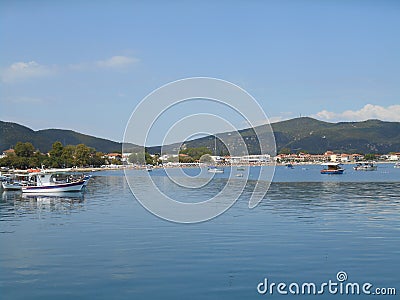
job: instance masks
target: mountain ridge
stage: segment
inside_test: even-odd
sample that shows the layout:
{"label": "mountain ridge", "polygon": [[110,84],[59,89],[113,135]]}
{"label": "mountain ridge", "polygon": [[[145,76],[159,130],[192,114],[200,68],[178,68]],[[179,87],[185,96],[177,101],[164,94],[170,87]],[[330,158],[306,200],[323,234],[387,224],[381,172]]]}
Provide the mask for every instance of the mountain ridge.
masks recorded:
{"label": "mountain ridge", "polygon": [[[373,119],[364,121],[352,122],[340,122],[334,123],[322,121],[308,117],[302,117],[271,123],[278,151],[285,149],[291,152],[305,151],[311,153],[322,153],[328,150],[337,152],[360,153],[384,153],[400,151],[400,122],[392,122]],[[69,144],[74,145],[82,143],[94,148],[98,151],[105,152],[122,151],[122,143],[77,132],[72,130],[62,129],[45,129],[35,131],[25,126],[16,123],[0,121],[0,152],[8,149],[18,142],[31,142],[38,149],[43,152],[48,152],[55,141],[60,141],[65,145]],[[251,151],[256,152],[255,139],[255,129],[263,134],[268,126],[263,126],[239,130],[239,133],[249,142],[245,142]],[[184,142],[186,147],[196,147],[205,146],[213,150],[214,140],[213,136],[208,136]],[[217,133],[218,137],[229,141],[229,132]],[[146,148],[152,154],[160,152],[160,146]],[[178,147],[182,144],[180,143],[165,146],[166,150]],[[132,149],[138,149],[143,147],[130,145]]]}

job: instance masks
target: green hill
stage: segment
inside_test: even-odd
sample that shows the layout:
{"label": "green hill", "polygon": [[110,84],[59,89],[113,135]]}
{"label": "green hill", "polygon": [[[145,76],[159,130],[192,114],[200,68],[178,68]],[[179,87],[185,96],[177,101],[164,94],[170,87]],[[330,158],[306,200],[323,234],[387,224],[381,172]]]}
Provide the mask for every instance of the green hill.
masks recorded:
{"label": "green hill", "polygon": [[[278,152],[285,147],[292,152],[305,151],[312,153],[322,153],[328,150],[337,152],[360,153],[384,153],[400,151],[400,122],[386,122],[378,120],[369,120],[361,122],[351,122],[329,123],[306,117],[302,117],[271,124],[273,130]],[[82,143],[94,148],[98,151],[105,152],[121,151],[122,145],[121,143],[78,133],[70,130],[52,129],[34,131],[24,126],[14,123],[0,121],[0,151],[6,150],[15,145],[18,141],[25,142],[30,142],[37,148],[43,152],[48,152],[55,141],[60,141],[65,145],[69,144],[74,145]],[[239,131],[246,143],[251,154],[256,154],[259,148],[254,129],[250,128]],[[214,137],[207,136],[202,138],[184,142],[186,147],[207,147],[212,150],[214,149]],[[238,142],[230,132],[216,134],[222,139],[233,145]],[[268,126],[260,126],[255,129],[264,137]],[[178,148],[181,144],[165,145],[164,151]],[[148,152],[153,153],[160,153],[160,147],[149,147]],[[224,150],[222,143],[217,143],[217,154]],[[134,145],[131,145],[131,149],[141,149]]]}
{"label": "green hill", "polygon": [[289,148],[294,152],[297,150],[305,150],[311,153],[321,153],[327,150],[331,150],[336,152],[361,153],[384,153],[400,150],[400,122],[386,122],[378,120],[370,120],[359,122],[351,122],[329,123],[320,121],[310,118],[298,118],[273,124],[272,125],[274,131],[278,149]]}
{"label": "green hill", "polygon": [[[302,117],[271,124],[273,130],[278,152],[284,148],[288,149],[293,153],[300,151],[305,151],[315,154],[322,153],[328,150],[337,152],[360,153],[377,153],[400,152],[400,122],[387,122],[376,120],[369,120],[361,122],[348,122],[332,123],[320,121],[309,117]],[[254,129],[250,128],[239,131],[247,144],[250,154],[256,154],[258,147]],[[207,147],[214,150],[214,137],[208,136],[196,140],[188,141],[184,143],[186,147]],[[232,138],[230,133],[221,133],[216,136],[231,144],[235,144],[236,141]],[[256,128],[262,137],[268,129],[268,126],[263,125]],[[160,147],[152,147],[148,149],[150,153],[155,153],[160,151]],[[164,146],[166,150],[179,147],[178,143],[173,145]],[[216,154],[219,154],[223,146],[218,142]]]}
{"label": "green hill", "polygon": [[50,129],[34,131],[24,126],[14,123],[0,121],[0,151],[6,150],[13,146],[18,142],[30,142],[38,149],[42,152],[46,152],[50,150],[52,145],[55,141],[59,141],[65,145],[69,144],[74,145],[80,144],[82,143],[94,148],[98,151],[105,152],[121,151],[122,147],[120,143],[75,132],[70,130]]}

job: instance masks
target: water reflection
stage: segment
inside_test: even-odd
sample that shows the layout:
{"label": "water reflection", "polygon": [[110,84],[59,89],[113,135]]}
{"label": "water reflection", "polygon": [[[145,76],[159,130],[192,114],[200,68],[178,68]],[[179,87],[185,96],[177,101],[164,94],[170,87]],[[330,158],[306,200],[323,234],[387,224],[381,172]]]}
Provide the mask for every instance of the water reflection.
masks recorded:
{"label": "water reflection", "polygon": [[41,194],[23,194],[18,191],[3,191],[0,206],[0,220],[8,218],[17,215],[36,214],[46,212],[66,214],[76,210],[80,210],[84,208],[84,193],[80,192],[76,193],[63,193]]}
{"label": "water reflection", "polygon": [[400,199],[398,192],[400,189],[400,183],[361,183],[357,184],[344,182],[312,182],[306,183],[273,183],[260,206],[262,210],[285,216],[291,216],[300,219],[315,220],[328,219],[339,214],[344,217],[352,218],[354,215],[363,216],[371,220],[385,219],[388,221],[397,219],[400,206]]}

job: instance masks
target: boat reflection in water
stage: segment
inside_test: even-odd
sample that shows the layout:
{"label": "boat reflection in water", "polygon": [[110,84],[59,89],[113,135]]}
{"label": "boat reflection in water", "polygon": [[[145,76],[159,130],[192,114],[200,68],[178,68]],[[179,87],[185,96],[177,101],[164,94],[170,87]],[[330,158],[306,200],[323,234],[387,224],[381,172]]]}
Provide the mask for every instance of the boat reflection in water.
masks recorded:
{"label": "boat reflection in water", "polygon": [[32,214],[45,211],[50,212],[69,213],[74,210],[80,210],[84,208],[84,192],[76,192],[70,193],[64,192],[48,194],[41,194],[37,193],[33,194],[26,194],[14,191],[4,191],[2,194],[2,201],[13,207],[14,212],[25,214]]}

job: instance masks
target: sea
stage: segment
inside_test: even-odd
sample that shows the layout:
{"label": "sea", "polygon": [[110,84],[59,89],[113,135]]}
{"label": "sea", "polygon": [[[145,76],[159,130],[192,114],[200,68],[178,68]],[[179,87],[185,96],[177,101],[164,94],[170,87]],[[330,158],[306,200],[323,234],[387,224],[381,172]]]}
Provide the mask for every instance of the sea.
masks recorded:
{"label": "sea", "polygon": [[[28,195],[0,190],[0,299],[272,299],[398,299],[400,292],[400,171],[391,164],[379,164],[377,171],[354,171],[351,165],[346,165],[344,175],[321,175],[319,166],[307,165],[290,168],[277,165],[270,188],[257,207],[250,209],[248,204],[252,186],[252,174],[257,174],[257,167],[250,167],[249,182],[234,205],[220,215],[207,221],[191,224],[182,224],[164,220],[145,209],[134,196],[126,179],[124,171],[95,171],[84,193],[66,193],[59,195]],[[163,169],[154,169],[149,176],[173,197],[195,201],[208,193],[218,192],[226,183],[229,170],[222,174],[216,174],[208,185],[198,190],[174,185]],[[128,170],[126,176],[140,181],[144,171]],[[186,173],[196,175],[197,169],[186,169]],[[144,191],[153,187],[143,186]]]}

